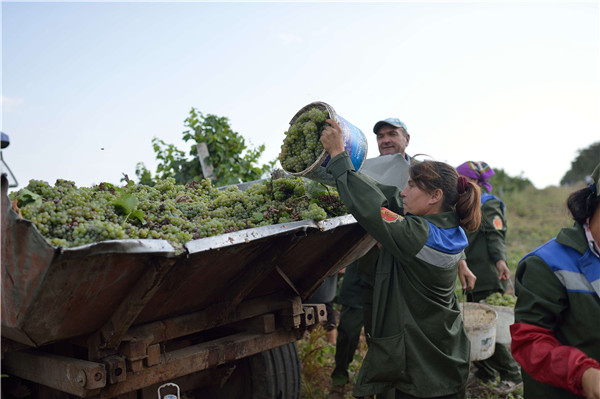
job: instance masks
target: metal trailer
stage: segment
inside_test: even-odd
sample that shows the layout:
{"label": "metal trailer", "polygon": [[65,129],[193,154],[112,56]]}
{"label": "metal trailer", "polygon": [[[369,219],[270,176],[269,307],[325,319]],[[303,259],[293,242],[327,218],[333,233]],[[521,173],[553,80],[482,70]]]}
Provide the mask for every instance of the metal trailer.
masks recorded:
{"label": "metal trailer", "polygon": [[2,175],[1,251],[2,285],[1,298],[2,374],[25,380],[34,398],[155,398],[162,384],[173,383],[191,398],[273,398],[296,399],[300,398],[301,372],[296,343],[306,331],[327,320],[324,305],[304,303],[325,278],[366,253],[375,242],[350,215],[328,219],[320,222],[302,221],[250,229],[187,242],[181,254],[165,240],[114,240],[70,248],[50,246],[31,222],[20,217],[8,201],[8,181]]}

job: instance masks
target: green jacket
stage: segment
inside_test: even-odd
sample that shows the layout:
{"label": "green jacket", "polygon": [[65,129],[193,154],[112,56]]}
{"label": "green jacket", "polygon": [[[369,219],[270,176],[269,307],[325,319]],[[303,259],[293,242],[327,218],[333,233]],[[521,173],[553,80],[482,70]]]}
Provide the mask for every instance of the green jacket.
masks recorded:
{"label": "green jacket", "polygon": [[473,232],[467,234],[469,245],[465,250],[466,259],[468,266],[477,278],[473,293],[482,293],[505,292],[507,282],[498,280],[499,274],[495,264],[499,260],[506,260],[506,234],[507,228],[505,216],[505,207],[503,202],[495,196],[484,192],[481,197],[481,201],[482,221],[479,229]]}
{"label": "green jacket", "polygon": [[[540,327],[547,330],[563,345],[576,348],[592,359],[600,362],[600,259],[590,251],[583,227],[577,223],[573,228],[563,228],[555,239],[541,246],[520,261],[516,274],[516,292],[518,297],[515,309],[515,322]],[[553,375],[553,381],[568,381],[568,372],[581,365],[581,359],[572,354],[566,355],[567,348],[563,347],[558,350],[556,362],[547,364],[543,367],[535,365],[536,372],[543,376]],[[524,398],[563,399],[580,397],[566,390],[539,382],[523,370],[524,390]],[[542,340],[536,341],[530,340],[529,347],[532,353],[539,353],[538,362],[542,355],[548,354],[549,348]],[[521,359],[519,353],[515,353],[515,359],[522,363],[531,361],[531,354]],[[519,339],[512,328],[513,342]]]}
{"label": "green jacket", "polygon": [[414,396],[425,397],[448,395],[462,391],[465,387],[469,371],[470,343],[463,325],[455,292],[457,264],[467,244],[465,233],[458,225],[458,217],[452,212],[420,217],[409,215],[404,218],[398,215],[403,213],[402,201],[398,187],[382,185],[370,178],[355,172],[347,154],[343,153],[329,161],[327,169],[335,178],[340,197],[361,226],[382,245],[376,268],[373,303],[372,336],[368,337],[369,347],[363,362],[353,394],[357,396],[375,395],[394,388]]}
{"label": "green jacket", "polygon": [[379,251],[377,245],[374,245],[365,255],[347,266],[343,278],[342,287],[337,301],[344,306],[355,307],[362,307],[364,303],[372,303],[372,299],[364,297],[366,291],[371,293],[375,274],[374,271]]}

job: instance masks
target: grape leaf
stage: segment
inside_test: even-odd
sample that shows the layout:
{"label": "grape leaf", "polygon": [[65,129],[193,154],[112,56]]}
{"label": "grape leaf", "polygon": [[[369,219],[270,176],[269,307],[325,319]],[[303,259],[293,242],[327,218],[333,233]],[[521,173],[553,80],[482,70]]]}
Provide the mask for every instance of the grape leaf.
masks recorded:
{"label": "grape leaf", "polygon": [[22,189],[19,193],[18,198],[18,207],[22,207],[28,204],[32,204],[32,202],[34,206],[41,206],[42,202],[42,198],[41,196],[26,189]]}
{"label": "grape leaf", "polygon": [[132,194],[123,194],[115,199],[113,202],[115,209],[125,214],[131,214],[135,209],[139,202],[136,196]]}
{"label": "grape leaf", "polygon": [[130,217],[138,219],[141,223],[145,225],[146,223],[146,221],[144,213],[140,210],[135,210],[127,217],[131,216]]}
{"label": "grape leaf", "polygon": [[311,198],[319,198],[320,196],[329,194],[327,187],[320,183],[312,180],[308,182],[306,192],[307,190],[307,192]]}

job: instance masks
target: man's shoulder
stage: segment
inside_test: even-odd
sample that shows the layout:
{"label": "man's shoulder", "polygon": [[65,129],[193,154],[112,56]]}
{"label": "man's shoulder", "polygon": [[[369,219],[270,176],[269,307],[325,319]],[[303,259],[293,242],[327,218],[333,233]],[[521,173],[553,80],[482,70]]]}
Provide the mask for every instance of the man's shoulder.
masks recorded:
{"label": "man's shoulder", "polygon": [[373,158],[366,159],[360,171],[362,173],[386,185],[395,185],[402,188],[406,186],[408,179],[410,165],[402,155],[398,153],[396,154],[383,155]]}

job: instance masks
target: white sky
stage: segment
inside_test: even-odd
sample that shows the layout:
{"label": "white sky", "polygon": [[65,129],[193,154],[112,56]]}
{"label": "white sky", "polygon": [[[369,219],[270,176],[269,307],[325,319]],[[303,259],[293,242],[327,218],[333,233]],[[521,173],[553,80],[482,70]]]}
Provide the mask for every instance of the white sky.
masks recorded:
{"label": "white sky", "polygon": [[11,144],[2,154],[22,187],[32,178],[54,183],[57,177],[74,181],[81,187],[105,181],[118,184],[124,172],[135,180],[135,164],[142,161],[154,173],[157,164],[150,140],[156,136],[187,152],[190,145],[182,141],[183,126],[191,108],[229,118],[232,129],[240,133],[251,147],[266,144],[263,162],[277,158],[290,119],[303,105],[322,100],[365,133],[369,141],[369,158],[379,155],[372,127],[376,121],[395,115],[405,122],[411,135],[408,154],[425,153],[455,166],[467,160],[481,160],[514,176],[523,175],[540,188],[558,184],[579,151],[600,140],[599,2],[484,1],[474,2],[185,2],[101,2],[2,2],[2,103],[1,130],[10,136]]}

